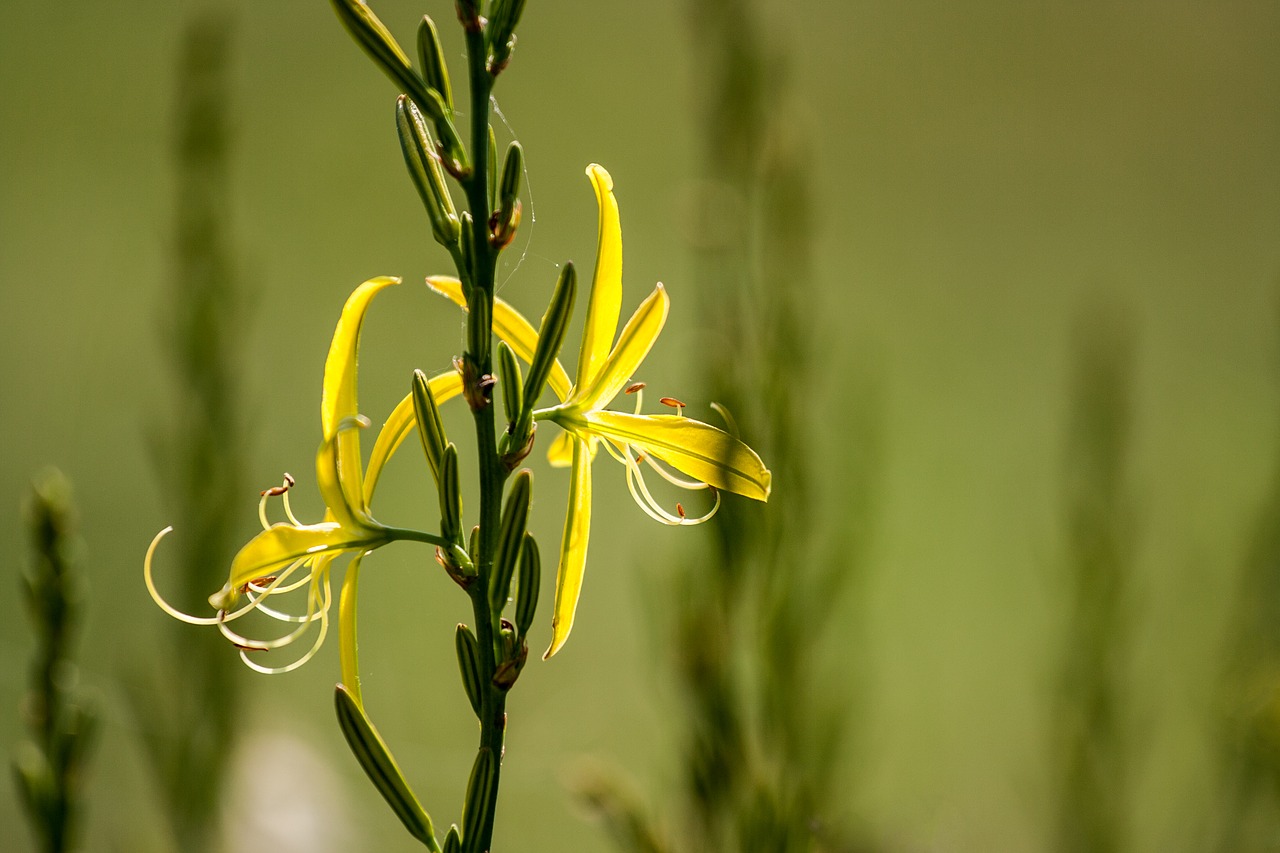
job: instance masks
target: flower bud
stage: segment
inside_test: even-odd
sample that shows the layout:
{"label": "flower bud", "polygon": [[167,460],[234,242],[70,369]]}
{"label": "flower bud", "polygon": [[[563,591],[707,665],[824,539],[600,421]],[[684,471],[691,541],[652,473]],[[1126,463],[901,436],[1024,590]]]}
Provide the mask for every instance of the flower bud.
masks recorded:
{"label": "flower bud", "polygon": [[455,645],[464,688],[475,714],[479,717],[481,710],[483,690],[480,668],[478,642],[474,634],[468,626],[459,622],[455,634]]}
{"label": "flower bud", "polygon": [[525,0],[496,0],[492,7],[486,33],[488,52],[487,69],[491,75],[497,76],[507,65],[515,45],[515,31],[525,5]]}
{"label": "flower bud", "polygon": [[414,370],[412,382],[412,393],[415,416],[424,451],[437,483],[441,480],[440,469],[445,450],[449,443],[446,437],[440,413],[428,380],[422,370]]}
{"label": "flower bud", "polygon": [[430,847],[435,845],[432,822],[409,786],[385,743],[360,705],[342,683],[335,688],[335,704],[340,727],[351,751],[374,785],[413,837]]}
{"label": "flower bud", "polygon": [[513,425],[519,418],[523,408],[523,387],[521,370],[514,352],[504,340],[498,343],[498,358],[499,374],[505,413],[509,423]]}
{"label": "flower bud", "polygon": [[448,111],[452,113],[454,106],[453,97],[447,68],[437,30],[431,18],[425,14],[418,30],[418,48],[423,76],[427,85],[440,93]]}
{"label": "flower bud", "polygon": [[397,99],[396,114],[397,130],[406,166],[428,214],[435,240],[447,248],[457,243],[461,232],[461,227],[428,130],[419,110],[404,94]]}
{"label": "flower bud", "polygon": [[515,475],[502,513],[499,535],[489,587],[489,599],[492,614],[500,614],[505,607],[510,594],[510,587],[520,555],[522,543],[526,532],[528,514],[531,501],[532,473],[526,469]]}
{"label": "flower bud", "polygon": [[442,853],[461,853],[461,839],[459,834],[459,830],[456,824],[452,824],[445,838],[442,848]]}
{"label": "flower bud", "polygon": [[549,374],[561,347],[573,308],[576,291],[576,273],[572,262],[567,262],[562,269],[549,306],[542,319],[538,341],[526,380],[523,394],[525,409],[533,408],[541,394]]}
{"label": "flower bud", "polygon": [[428,86],[421,76],[414,70],[407,55],[382,22],[362,0],[333,0],[333,5],[340,20],[356,41],[397,86],[435,119],[438,101],[433,101],[428,95]]}
{"label": "flower bud", "polygon": [[480,833],[482,827],[489,822],[489,813],[492,803],[489,793],[493,786],[497,767],[497,763],[491,749],[483,746],[478,752],[468,784],[463,809],[463,838],[470,840]]}
{"label": "flower bud", "polygon": [[532,534],[526,532],[523,542],[519,568],[515,621],[516,627],[521,638],[525,638],[533,623],[539,596],[541,573],[540,555],[536,541]]}
{"label": "flower bud", "polygon": [[458,455],[456,447],[453,443],[448,443],[441,461],[441,470],[438,486],[441,520],[441,535],[448,541],[457,543],[461,541],[462,498],[458,468]]}

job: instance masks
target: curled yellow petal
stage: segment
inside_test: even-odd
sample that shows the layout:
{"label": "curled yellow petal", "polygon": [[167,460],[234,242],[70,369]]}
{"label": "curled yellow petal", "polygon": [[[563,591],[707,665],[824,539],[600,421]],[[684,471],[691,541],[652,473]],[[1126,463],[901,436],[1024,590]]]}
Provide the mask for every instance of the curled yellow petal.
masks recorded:
{"label": "curled yellow petal", "polygon": [[766,501],[771,489],[771,474],[755,451],[735,437],[703,422],[676,415],[639,415],[603,410],[585,412],[582,417],[589,431],[652,454],[688,476],[715,487],[757,500]]}
{"label": "curled yellow petal", "polygon": [[333,448],[322,447],[321,454],[331,450],[336,455],[332,462],[318,461],[318,466],[327,467],[331,464],[338,470],[338,481],[346,504],[353,507],[360,506],[363,500],[359,431],[340,428],[346,420],[358,414],[357,387],[359,338],[364,317],[373,298],[383,289],[400,283],[400,278],[378,277],[362,283],[348,298],[341,313],[325,363],[321,405],[322,433],[324,442],[336,441]]}
{"label": "curled yellow petal", "polygon": [[577,372],[577,387],[582,388],[594,381],[612,346],[621,310],[622,284],[622,242],[618,204],[613,194],[613,181],[607,171],[597,164],[590,164],[586,170],[596,194],[599,210],[597,257],[585,322]]}
{"label": "curled yellow petal", "polygon": [[591,456],[585,442],[576,438],[573,443],[571,483],[557,575],[552,628],[552,641],[542,659],[549,659],[563,646],[571,631],[585,569],[591,514]]}
{"label": "curled yellow petal", "polygon": [[[531,362],[538,343],[538,332],[526,318],[507,302],[495,296],[493,312],[493,332],[527,363]],[[458,278],[432,275],[426,279],[428,286],[466,310],[467,306]],[[559,400],[567,399],[570,391],[570,380],[562,364],[557,359],[553,364],[548,379],[548,385]]]}

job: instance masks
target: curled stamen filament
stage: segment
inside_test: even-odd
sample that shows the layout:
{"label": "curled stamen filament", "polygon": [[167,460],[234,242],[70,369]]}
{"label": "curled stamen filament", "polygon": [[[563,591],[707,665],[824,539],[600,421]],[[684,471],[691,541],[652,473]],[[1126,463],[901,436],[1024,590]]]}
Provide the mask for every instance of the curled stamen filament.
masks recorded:
{"label": "curled stamen filament", "polygon": [[715,502],[708,512],[699,517],[688,517],[683,511],[683,506],[678,505],[676,514],[670,513],[660,505],[649,490],[642,471],[630,445],[623,445],[620,451],[612,442],[605,441],[604,445],[609,453],[626,467],[628,488],[637,504],[652,518],[661,523],[673,526],[695,525],[707,521],[715,515],[720,505],[720,492],[706,483],[683,480],[658,467],[647,454],[643,457],[657,472],[675,486],[689,490],[711,489]]}

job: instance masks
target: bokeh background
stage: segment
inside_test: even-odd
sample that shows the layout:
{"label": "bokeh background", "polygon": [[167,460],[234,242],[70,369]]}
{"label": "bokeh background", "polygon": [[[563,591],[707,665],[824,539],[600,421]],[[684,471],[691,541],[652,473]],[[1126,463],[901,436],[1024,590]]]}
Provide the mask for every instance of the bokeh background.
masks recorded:
{"label": "bokeh background", "polygon": [[[815,475],[814,530],[842,529],[859,423],[878,424],[860,583],[847,587],[809,649],[848,712],[832,793],[839,819],[877,850],[1058,850],[1066,792],[1061,715],[1073,700],[1083,632],[1102,648],[1111,680],[1104,751],[1116,764],[1117,850],[1213,850],[1239,801],[1229,731],[1257,731],[1247,850],[1277,844],[1270,717],[1278,669],[1258,613],[1276,607],[1273,552],[1280,377],[1280,8],[1269,3],[790,2],[754,8],[810,190],[810,269],[770,283],[793,294],[813,362],[791,378]],[[76,483],[88,589],[80,679],[97,697],[104,720],[89,782],[85,850],[174,850],[122,682],[167,652],[172,635],[141,585],[142,552],[173,511],[154,447],[176,416],[165,337],[174,262],[176,75],[183,27],[206,8],[224,9],[232,23],[230,230],[246,302],[238,374],[249,424],[242,534],[254,532],[256,492],[293,471],[300,513],[319,514],[312,476],[321,365],[339,307],[355,283],[382,273],[408,281],[375,305],[364,334],[361,408],[376,419],[404,394],[410,369],[441,370],[462,346],[459,318],[415,281],[448,268],[405,175],[393,128],[394,91],[352,44],[325,2],[7,3],[0,35],[0,551],[0,743],[16,744],[32,635],[15,590],[29,550],[17,507],[37,469],[55,463]],[[583,166],[602,162],[616,180],[626,239],[627,310],[661,279],[672,293],[673,317],[642,378],[688,400],[704,394],[708,346],[725,346],[714,304],[694,291],[708,83],[705,39],[680,1],[528,5],[513,66],[498,84],[499,106],[528,156],[531,200],[501,295],[537,316],[565,258],[591,263],[596,215]],[[585,760],[620,768],[659,814],[676,784],[681,704],[660,625],[671,571],[695,571],[705,532],[657,528],[631,506],[619,469],[600,466],[590,571],[572,642],[552,663],[532,662],[513,695],[497,845],[506,849],[609,850],[608,838],[568,791]],[[337,653],[332,644],[300,672],[272,678],[239,672],[227,850],[414,849],[346,752],[331,713]],[[437,824],[456,820],[475,735],[456,672],[451,633],[470,608],[428,557],[406,544],[367,560],[361,614],[367,700]],[[1121,413],[1104,512],[1082,513],[1077,480],[1106,412]],[[434,516],[418,459],[408,452],[388,474],[379,515],[395,521]],[[379,0],[376,11],[406,45],[423,11],[440,21],[459,82],[462,64],[449,2]],[[1080,529],[1094,523],[1118,537],[1112,585],[1083,581]],[[557,535],[566,478],[537,461],[535,521],[546,550]],[[30,843],[8,774],[0,778],[0,849],[24,849]],[[1096,600],[1107,601],[1102,629],[1086,622]]]}

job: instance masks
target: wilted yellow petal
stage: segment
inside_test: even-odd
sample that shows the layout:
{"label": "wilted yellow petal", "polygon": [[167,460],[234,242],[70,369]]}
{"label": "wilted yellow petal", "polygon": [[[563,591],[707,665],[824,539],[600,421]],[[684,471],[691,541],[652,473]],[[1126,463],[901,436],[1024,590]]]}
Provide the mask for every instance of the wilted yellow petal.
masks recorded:
{"label": "wilted yellow petal", "polygon": [[[517,356],[527,363],[531,363],[538,341],[538,333],[529,321],[512,306],[501,299],[495,297],[493,312],[493,333],[510,346]],[[465,310],[467,306],[458,278],[432,275],[426,279],[427,285]],[[570,381],[562,364],[557,359],[552,365],[547,384],[559,400],[567,399],[570,389]]]}
{"label": "wilted yellow petal", "polygon": [[771,474],[757,454],[746,444],[713,426],[685,417],[673,415],[637,415],[604,410],[587,412],[582,415],[590,432],[631,445],[663,461],[692,478],[718,488],[761,501],[767,500],[771,489]]}
{"label": "wilted yellow petal", "polygon": [[592,383],[610,351],[620,315],[622,291],[622,241],[618,206],[613,193],[613,182],[607,171],[597,164],[590,164],[586,171],[594,187],[599,209],[597,258],[585,321],[577,371],[577,387],[582,388]]}
{"label": "wilted yellow petal", "polygon": [[[371,504],[378,480],[385,465],[411,431],[416,429],[416,420],[412,397],[409,393],[398,403],[386,420],[375,441],[364,481],[364,496],[366,504]],[[429,381],[430,390],[438,405],[460,394],[462,389],[461,375],[455,370],[451,370],[433,377]]]}
{"label": "wilted yellow petal", "polygon": [[663,328],[669,307],[669,298],[662,284],[658,284],[652,294],[639,306],[622,331],[615,346],[589,386],[580,386],[581,394],[576,394],[572,402],[578,409],[591,409],[608,403],[631,381],[631,377],[648,353]]}
{"label": "wilted yellow petal", "polygon": [[584,574],[590,528],[591,504],[591,457],[585,441],[574,440],[573,446],[571,483],[557,575],[552,628],[553,634],[551,643],[543,658],[548,659],[562,647],[570,634]]}

